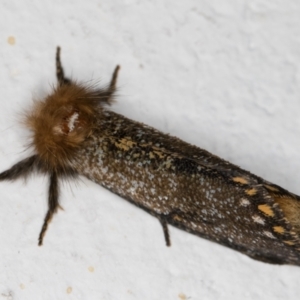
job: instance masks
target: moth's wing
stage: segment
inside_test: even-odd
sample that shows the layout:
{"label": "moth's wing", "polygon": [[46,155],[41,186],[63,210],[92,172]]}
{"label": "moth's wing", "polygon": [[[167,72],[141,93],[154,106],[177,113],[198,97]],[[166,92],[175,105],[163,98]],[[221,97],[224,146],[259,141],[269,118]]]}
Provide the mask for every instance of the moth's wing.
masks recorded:
{"label": "moth's wing", "polygon": [[[255,178],[247,177],[242,177],[246,174],[233,170],[229,172],[227,170],[222,172],[202,168],[197,180],[201,182],[205,182],[208,186],[198,189],[196,185],[192,186],[191,193],[196,193],[200,198],[195,200],[200,205],[185,205],[183,209],[177,208],[171,213],[168,222],[174,226],[202,237],[239,251],[257,260],[277,264],[289,264],[300,265],[300,238],[291,221],[290,218],[278,203],[279,194],[282,199],[291,199],[296,202],[300,198],[283,189],[278,188],[278,192],[275,197],[273,193]],[[214,192],[214,197],[210,197],[213,190]]]}

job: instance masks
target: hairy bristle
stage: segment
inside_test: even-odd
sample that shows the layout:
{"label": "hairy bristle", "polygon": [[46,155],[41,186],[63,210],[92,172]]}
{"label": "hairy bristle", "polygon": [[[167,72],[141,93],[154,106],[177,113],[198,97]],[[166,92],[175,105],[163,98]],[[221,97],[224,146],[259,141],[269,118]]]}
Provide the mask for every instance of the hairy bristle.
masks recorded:
{"label": "hairy bristle", "polygon": [[102,109],[101,104],[107,103],[107,92],[104,90],[98,90],[72,82],[69,84],[59,85],[45,100],[36,102],[32,110],[26,114],[25,123],[31,130],[33,134],[31,143],[39,157],[51,170],[56,170],[67,167],[68,163],[74,152],[89,134],[91,133],[95,119]]}

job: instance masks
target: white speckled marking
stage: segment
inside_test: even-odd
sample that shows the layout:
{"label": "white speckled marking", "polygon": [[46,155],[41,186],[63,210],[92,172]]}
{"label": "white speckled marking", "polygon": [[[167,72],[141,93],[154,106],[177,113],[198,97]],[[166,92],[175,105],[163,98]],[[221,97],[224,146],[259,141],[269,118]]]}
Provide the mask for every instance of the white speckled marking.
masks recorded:
{"label": "white speckled marking", "polygon": [[80,115],[76,112],[74,113],[73,113],[69,119],[68,124],[69,132],[72,132],[75,127],[75,124],[79,116]]}
{"label": "white speckled marking", "polygon": [[271,232],[267,231],[263,231],[263,234],[268,237],[273,239],[277,239],[276,238]]}
{"label": "white speckled marking", "polygon": [[253,217],[252,215],[252,220],[253,218],[254,222],[264,225],[265,224],[265,220],[259,216],[258,215],[254,215]]}
{"label": "white speckled marking", "polygon": [[249,205],[250,205],[250,201],[248,199],[242,198],[240,201],[240,205],[245,207]]}

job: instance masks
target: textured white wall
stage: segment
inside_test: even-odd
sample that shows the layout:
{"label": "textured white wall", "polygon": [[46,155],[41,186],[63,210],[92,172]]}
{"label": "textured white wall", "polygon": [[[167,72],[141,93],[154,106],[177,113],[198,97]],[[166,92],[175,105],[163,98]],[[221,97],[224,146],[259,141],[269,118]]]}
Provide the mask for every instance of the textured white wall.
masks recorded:
{"label": "textured white wall", "polygon": [[[300,2],[296,0],[190,0],[180,1],[162,0],[146,1],[122,0],[110,1],[6,0],[0,2],[0,67],[1,96],[0,127],[0,165],[2,171],[28,154],[24,151],[27,141],[27,133],[18,122],[20,113],[31,103],[31,99],[43,97],[55,81],[54,55],[56,45],[62,46],[62,58],[66,73],[79,80],[108,80],[115,65],[119,62],[122,67],[119,80],[119,102],[114,106],[115,110],[133,119],[141,121],[206,149],[300,195],[300,137],[300,90]],[[143,299],[147,300],[162,299],[299,299],[299,285],[300,267],[276,266],[260,263],[231,250],[170,227],[173,247],[166,249],[160,224],[155,219],[116,196],[85,179],[73,184],[65,184],[62,189],[61,201],[64,211],[60,211],[49,227],[43,248],[37,247],[37,238],[46,209],[47,179],[34,176],[26,182],[0,183],[0,299]]]}

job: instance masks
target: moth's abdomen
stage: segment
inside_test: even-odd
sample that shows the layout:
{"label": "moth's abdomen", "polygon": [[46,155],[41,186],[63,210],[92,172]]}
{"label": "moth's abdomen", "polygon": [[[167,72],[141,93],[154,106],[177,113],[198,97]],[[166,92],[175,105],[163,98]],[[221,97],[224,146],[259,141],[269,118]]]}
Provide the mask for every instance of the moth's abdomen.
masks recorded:
{"label": "moth's abdomen", "polygon": [[[73,163],[73,167],[81,174],[102,185],[155,215],[162,215],[170,224],[208,239],[238,250],[254,258],[270,262],[300,264],[298,235],[293,232],[291,224],[287,221],[281,210],[268,189],[261,183],[257,177],[251,177],[251,174],[232,165],[232,170],[211,168],[185,155],[183,151],[172,151],[152,141],[153,129],[143,125],[124,118],[118,119],[116,114],[107,112],[99,123],[98,129],[84,142],[84,146],[79,150]],[[123,134],[123,130],[133,124],[141,136],[127,134]],[[161,134],[160,140],[166,144],[168,136]],[[155,131],[156,136],[160,133]]]}

